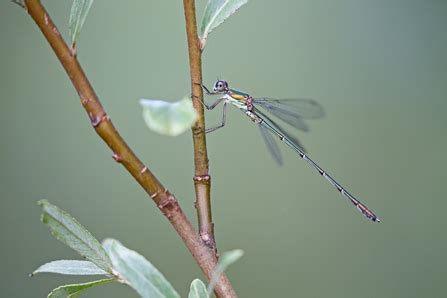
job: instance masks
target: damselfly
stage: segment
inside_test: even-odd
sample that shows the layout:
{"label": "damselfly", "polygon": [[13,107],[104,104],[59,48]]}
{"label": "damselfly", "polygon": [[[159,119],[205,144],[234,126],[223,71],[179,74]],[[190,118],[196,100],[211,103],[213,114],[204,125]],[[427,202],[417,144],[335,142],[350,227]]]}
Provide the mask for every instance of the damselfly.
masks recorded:
{"label": "damselfly", "polygon": [[281,164],[282,160],[278,145],[275,141],[274,136],[276,136],[287,145],[297,152],[299,156],[311,165],[322,176],[328,181],[361,212],[366,217],[374,222],[380,222],[380,219],[369,209],[362,203],[352,195],[307,155],[303,147],[298,140],[289,134],[265,113],[269,113],[288,124],[298,129],[306,131],[308,127],[303,119],[310,118],[317,118],[322,116],[324,112],[320,105],[313,100],[305,99],[289,99],[255,98],[246,93],[234,89],[230,89],[227,82],[219,79],[214,85],[212,92],[202,84],[202,86],[208,95],[220,95],[219,99],[211,105],[203,104],[208,110],[212,110],[222,102],[224,102],[223,109],[222,121],[220,125],[206,129],[206,133],[214,131],[225,126],[226,118],[226,112],[227,104],[229,103],[235,106],[245,113],[259,127],[264,140],[269,150],[275,161]]}

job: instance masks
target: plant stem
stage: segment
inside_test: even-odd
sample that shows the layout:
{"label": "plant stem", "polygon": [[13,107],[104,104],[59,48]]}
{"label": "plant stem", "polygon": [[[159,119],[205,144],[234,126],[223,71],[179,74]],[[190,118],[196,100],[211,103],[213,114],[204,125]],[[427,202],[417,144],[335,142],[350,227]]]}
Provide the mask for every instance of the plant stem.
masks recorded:
{"label": "plant stem", "polygon": [[[163,186],[149,169],[139,159],[133,152],[120,135],[102,106],[96,94],[77,60],[75,50],[69,48],[39,0],[24,0],[25,8],[40,29],[67,73],[79,95],[82,104],[87,113],[93,127],[97,133],[109,147],[112,151],[114,160],[121,163],[149,195],[173,226],[191,253],[208,280],[212,278],[212,273],[218,263],[215,255],[203,242],[180,207],[175,197]],[[226,275],[222,275],[214,290],[218,297],[235,297],[235,293]]]}
{"label": "plant stem", "polygon": [[200,41],[198,37],[197,30],[195,7],[195,0],[183,0],[189,55],[192,97],[194,107],[199,116],[192,130],[194,149],[195,172],[194,181],[196,196],[196,202],[195,206],[197,210],[200,235],[205,244],[215,251],[217,251],[214,236],[214,226],[212,220],[210,192],[211,182],[211,178],[209,174],[209,166],[207,152],[205,132],[205,121],[203,105],[203,91],[201,86],[202,80],[202,71]]}

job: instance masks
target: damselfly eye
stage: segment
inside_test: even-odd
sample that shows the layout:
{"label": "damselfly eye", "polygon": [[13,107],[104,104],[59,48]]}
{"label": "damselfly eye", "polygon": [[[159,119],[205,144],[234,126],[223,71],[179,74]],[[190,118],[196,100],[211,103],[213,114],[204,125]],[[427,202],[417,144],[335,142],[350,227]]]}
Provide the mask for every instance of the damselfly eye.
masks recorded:
{"label": "damselfly eye", "polygon": [[225,92],[228,88],[228,86],[226,82],[227,81],[219,80],[215,83],[214,87],[214,91],[217,92]]}

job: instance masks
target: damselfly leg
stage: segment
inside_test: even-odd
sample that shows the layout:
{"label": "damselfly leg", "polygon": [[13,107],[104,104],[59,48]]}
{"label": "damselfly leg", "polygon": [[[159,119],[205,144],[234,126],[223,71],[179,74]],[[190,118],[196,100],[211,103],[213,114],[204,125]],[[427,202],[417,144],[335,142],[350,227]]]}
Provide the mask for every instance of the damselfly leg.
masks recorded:
{"label": "damselfly leg", "polygon": [[210,133],[217,130],[217,129],[221,128],[225,126],[226,118],[226,114],[227,104],[228,103],[224,102],[223,107],[222,121],[221,124],[218,125],[210,128],[206,128],[205,131],[205,133]]}
{"label": "damselfly leg", "polygon": [[[222,119],[221,124],[218,125],[213,127],[207,128],[205,130],[205,134],[210,133],[216,130],[225,126],[226,118],[226,116],[227,102],[224,102],[223,106]],[[199,98],[198,99],[204,107],[208,110],[212,110],[216,107],[223,101],[226,99],[223,97],[218,98],[213,104],[209,105],[207,105],[204,101]],[[200,85],[205,91],[207,95],[215,95],[219,93],[211,92],[210,92],[208,88],[202,84],[200,84]]]}

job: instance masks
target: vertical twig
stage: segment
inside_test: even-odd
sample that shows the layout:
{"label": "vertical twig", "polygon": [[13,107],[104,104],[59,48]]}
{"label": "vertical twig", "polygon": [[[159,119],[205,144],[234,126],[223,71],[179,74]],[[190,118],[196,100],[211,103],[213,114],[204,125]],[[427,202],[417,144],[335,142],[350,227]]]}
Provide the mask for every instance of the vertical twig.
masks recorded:
{"label": "vertical twig", "polygon": [[201,101],[203,101],[203,91],[200,84],[202,83],[202,71],[200,43],[197,32],[197,26],[194,0],[183,0],[188,45],[191,82],[192,98],[194,107],[199,115],[198,119],[192,129],[194,148],[194,153],[195,171],[194,182],[196,194],[196,201],[195,206],[197,210],[200,235],[205,244],[216,252],[216,246],[214,236],[214,226],[212,220],[210,193],[211,182],[211,178],[209,174],[209,169],[205,133],[205,123],[204,110]]}
{"label": "vertical twig", "polygon": [[[113,152],[112,156],[115,161],[121,163],[149,195],[177,232],[191,253],[209,281],[217,264],[217,259],[213,251],[208,248],[203,242],[180,207],[176,199],[158,180],[148,167],[144,165],[130,148],[118,132],[104,109],[76,57],[75,52],[71,51],[43,6],[39,0],[24,0],[25,9],[33,19],[47,40],[68,75],[80,98],[82,104],[87,113],[93,128]],[[227,277],[223,274],[214,290],[218,297],[237,297]]]}

